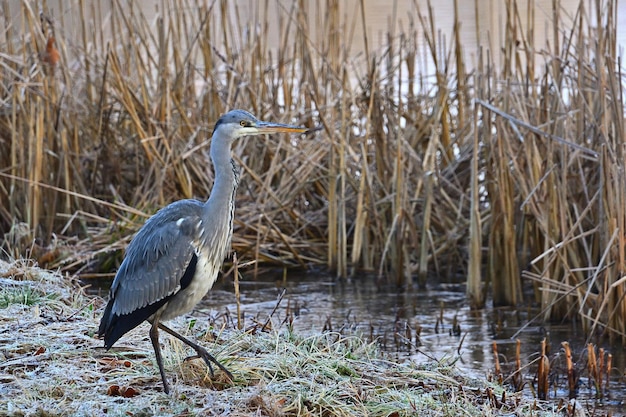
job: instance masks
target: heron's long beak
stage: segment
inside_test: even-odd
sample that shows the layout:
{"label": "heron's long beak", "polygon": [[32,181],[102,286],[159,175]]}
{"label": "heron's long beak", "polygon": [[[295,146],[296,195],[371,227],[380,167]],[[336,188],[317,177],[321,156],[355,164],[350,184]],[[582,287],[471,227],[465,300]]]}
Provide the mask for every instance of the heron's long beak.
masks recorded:
{"label": "heron's long beak", "polygon": [[258,122],[256,125],[258,132],[263,134],[280,133],[306,133],[309,129],[305,127],[301,127],[284,124],[276,123],[262,122]]}

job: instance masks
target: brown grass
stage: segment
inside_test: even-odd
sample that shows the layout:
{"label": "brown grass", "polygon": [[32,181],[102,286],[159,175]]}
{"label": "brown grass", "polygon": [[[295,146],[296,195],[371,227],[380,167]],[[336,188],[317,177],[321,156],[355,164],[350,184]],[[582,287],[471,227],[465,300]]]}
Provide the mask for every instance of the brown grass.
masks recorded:
{"label": "brown grass", "polygon": [[[53,17],[46,8],[42,18],[24,2],[19,19],[23,31],[5,21],[0,38],[4,53],[0,57],[0,199],[0,226],[5,233],[4,248],[13,256],[29,256],[85,275],[113,271],[130,236],[158,208],[178,198],[207,198],[213,180],[206,152],[212,123],[228,108],[247,108],[261,118],[322,127],[314,139],[277,137],[263,142],[246,138],[237,143],[235,153],[245,172],[238,196],[237,221],[233,245],[240,259],[287,266],[327,265],[341,276],[369,270],[403,285],[414,275],[423,286],[428,276],[467,275],[472,305],[483,306],[485,289],[490,284],[495,304],[522,303],[522,283],[532,282],[545,319],[580,317],[587,332],[605,332],[626,338],[625,267],[626,180],[624,176],[622,78],[616,43],[615,1],[581,2],[571,22],[556,1],[549,45],[536,45],[532,18],[522,26],[517,1],[508,1],[502,58],[492,56],[486,45],[469,75],[457,23],[450,46],[442,44],[432,7],[417,10],[408,28],[391,27],[383,50],[370,47],[362,60],[352,59],[349,47],[355,26],[365,19],[363,7],[345,15],[337,1],[304,7],[302,2],[259,4],[258,25],[246,22],[225,2],[162,2],[158,21],[149,23],[137,8],[103,0],[111,14],[106,20],[97,7],[80,2],[65,14]],[[426,84],[418,66],[418,38],[424,38],[434,65],[435,82]],[[268,13],[278,15],[279,45],[269,45]],[[60,58],[52,64],[46,47],[51,36]],[[69,36],[70,16],[83,23],[77,36]]]}

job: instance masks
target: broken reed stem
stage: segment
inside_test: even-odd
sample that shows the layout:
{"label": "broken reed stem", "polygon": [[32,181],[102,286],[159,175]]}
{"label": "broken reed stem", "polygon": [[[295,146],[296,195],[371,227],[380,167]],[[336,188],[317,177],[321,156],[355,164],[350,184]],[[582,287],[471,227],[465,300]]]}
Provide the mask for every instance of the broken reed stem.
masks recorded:
{"label": "broken reed stem", "polygon": [[605,374],[606,379],[605,380],[605,388],[608,394],[610,387],[610,376],[612,369],[612,354],[608,353],[607,358]]}
{"label": "broken reed stem", "polygon": [[576,398],[576,391],[577,379],[572,359],[572,353],[568,342],[564,341],[562,344],[565,354],[566,366],[568,386],[569,399]]}
{"label": "broken reed stem", "polygon": [[609,353],[605,363],[605,352],[603,348],[599,348],[596,356],[596,347],[590,343],[587,346],[587,364],[589,375],[589,380],[593,383],[595,391],[596,398],[600,399],[604,398],[606,389],[608,390],[612,357]]}
{"label": "broken reed stem", "polygon": [[494,342],[492,342],[492,349],[494,357],[495,372],[495,376],[498,383],[498,384],[502,385],[503,381],[503,376],[500,364],[500,359],[499,357],[497,344],[494,340]]}
{"label": "broken reed stem", "polygon": [[598,348],[598,380],[596,385],[599,389],[597,394],[598,398],[603,398],[604,394],[603,384],[604,378],[603,372],[605,371],[605,353],[603,348]]}
{"label": "broken reed stem", "polygon": [[516,392],[520,392],[523,388],[523,377],[521,371],[522,371],[521,360],[521,340],[516,338],[515,362],[515,370],[512,377],[514,387]]}
{"label": "broken reed stem", "polygon": [[549,386],[549,378],[550,366],[549,359],[547,355],[547,343],[545,337],[541,343],[541,354],[538,362],[537,381],[537,395],[540,400],[545,400],[548,398]]}

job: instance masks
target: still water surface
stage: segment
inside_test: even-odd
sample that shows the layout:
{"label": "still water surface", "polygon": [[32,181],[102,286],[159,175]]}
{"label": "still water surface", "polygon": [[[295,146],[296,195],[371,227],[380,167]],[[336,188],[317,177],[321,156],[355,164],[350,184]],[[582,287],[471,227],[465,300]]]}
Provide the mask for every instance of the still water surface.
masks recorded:
{"label": "still water surface", "polygon": [[[289,278],[285,283],[280,276],[267,276],[255,280],[248,278],[240,282],[241,302],[246,326],[250,325],[255,318],[263,324],[275,308],[282,289],[287,290],[272,318],[272,323],[276,326],[291,320],[295,332],[319,332],[328,328],[347,334],[358,334],[375,340],[393,360],[412,361],[422,364],[430,363],[434,360],[455,362],[455,366],[466,375],[483,378],[494,374],[493,341],[497,342],[500,359],[505,377],[510,375],[515,357],[516,338],[520,338],[522,366],[527,366],[523,373],[526,382],[525,395],[532,396],[531,385],[536,372],[534,362],[538,356],[541,340],[547,337],[551,350],[549,355],[552,371],[559,376],[556,392],[552,381],[551,399],[568,399],[561,342],[568,341],[572,347],[573,357],[580,375],[579,400],[589,401],[591,407],[599,404],[591,400],[596,393],[587,383],[585,337],[574,324],[542,324],[540,320],[528,323],[539,312],[535,309],[487,309],[472,313],[466,303],[464,285],[455,283],[432,284],[425,290],[418,289],[398,290],[395,286],[379,285],[373,277],[349,281],[337,281],[325,275],[312,273]],[[603,403],[604,414],[610,410],[614,416],[626,414],[626,386],[624,378],[626,359],[623,346],[617,343],[612,346],[607,342],[592,341],[613,355],[613,367],[609,396]],[[236,307],[233,285],[231,279],[221,279],[197,309],[196,316],[209,315],[215,316],[226,312],[235,317]],[[454,332],[455,317],[461,332]],[[416,341],[416,329],[421,328],[420,336]]]}

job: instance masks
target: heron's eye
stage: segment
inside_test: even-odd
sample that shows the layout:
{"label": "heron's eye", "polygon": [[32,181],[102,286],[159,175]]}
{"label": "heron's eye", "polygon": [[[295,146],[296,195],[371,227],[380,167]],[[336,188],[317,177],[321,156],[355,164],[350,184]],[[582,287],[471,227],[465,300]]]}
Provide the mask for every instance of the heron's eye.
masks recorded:
{"label": "heron's eye", "polygon": [[241,120],[240,123],[241,126],[243,127],[247,127],[248,125],[248,124],[245,120]]}

